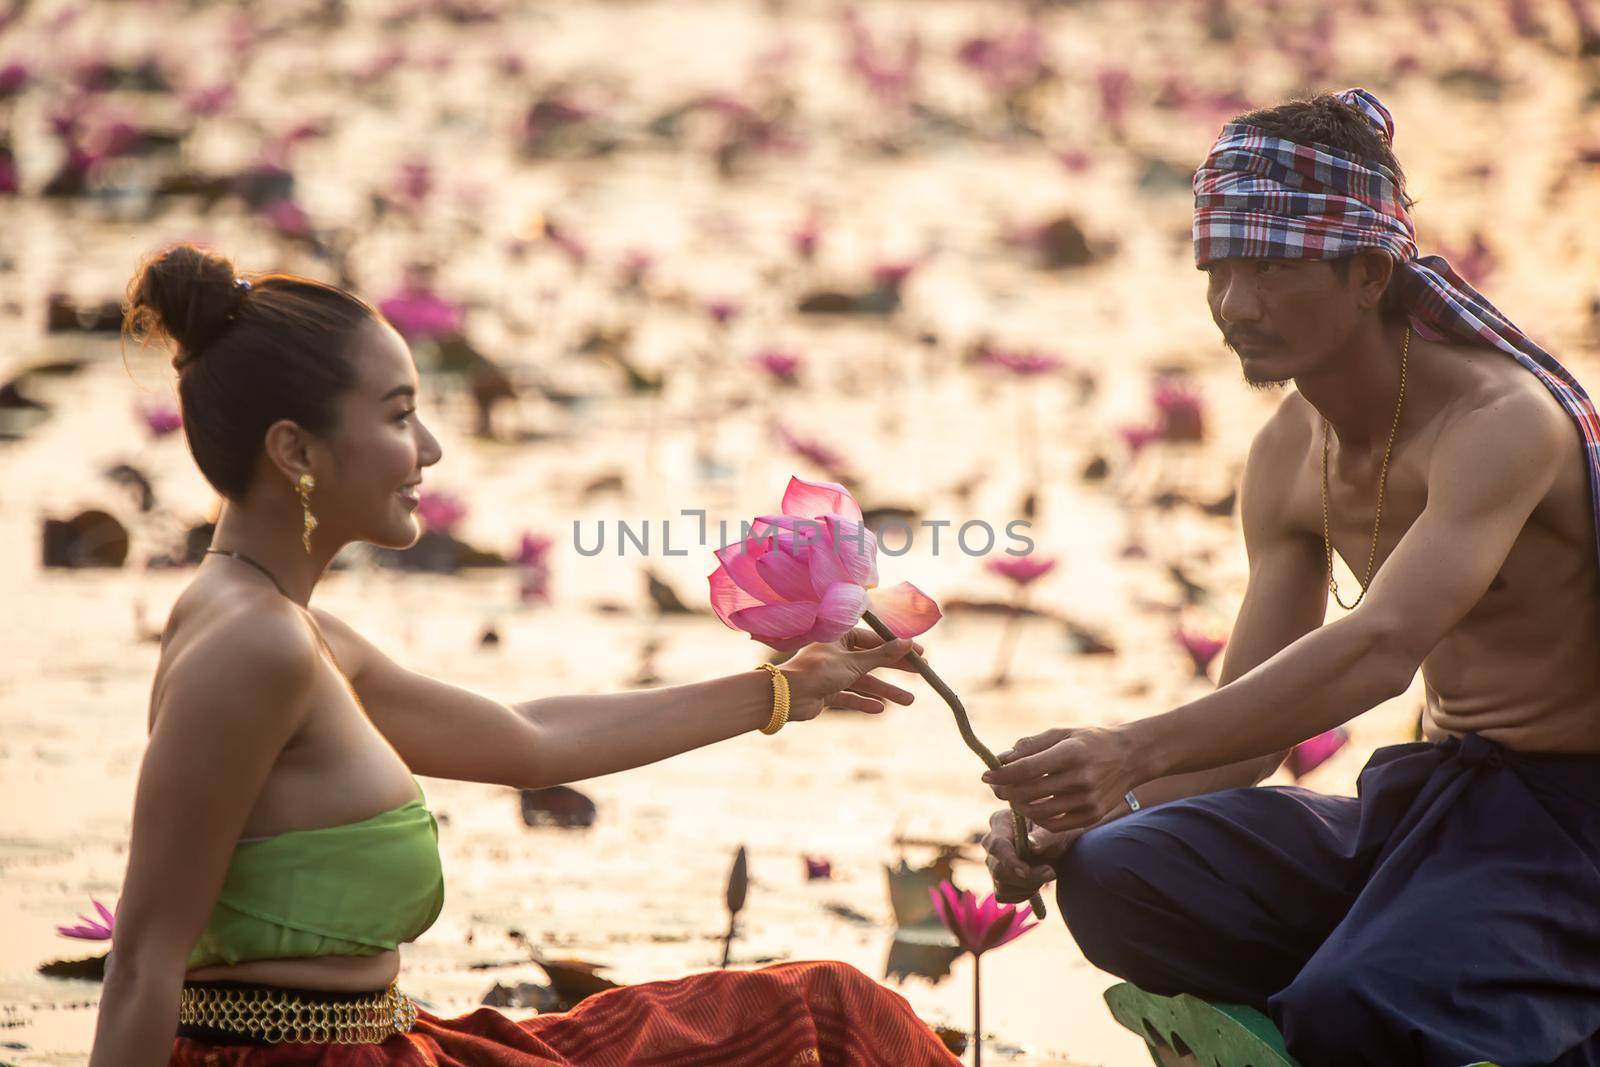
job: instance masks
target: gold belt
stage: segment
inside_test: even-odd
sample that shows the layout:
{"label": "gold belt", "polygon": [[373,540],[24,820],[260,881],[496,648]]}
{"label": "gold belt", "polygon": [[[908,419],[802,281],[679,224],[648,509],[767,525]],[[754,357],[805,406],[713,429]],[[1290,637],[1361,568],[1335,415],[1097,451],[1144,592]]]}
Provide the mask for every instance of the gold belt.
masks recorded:
{"label": "gold belt", "polygon": [[260,988],[183,987],[180,998],[179,1023],[203,1026],[256,1038],[270,1043],[375,1044],[412,1029],[417,1017],[417,1006],[392,983],[386,990],[349,999],[322,1001],[299,996],[294,991]]}

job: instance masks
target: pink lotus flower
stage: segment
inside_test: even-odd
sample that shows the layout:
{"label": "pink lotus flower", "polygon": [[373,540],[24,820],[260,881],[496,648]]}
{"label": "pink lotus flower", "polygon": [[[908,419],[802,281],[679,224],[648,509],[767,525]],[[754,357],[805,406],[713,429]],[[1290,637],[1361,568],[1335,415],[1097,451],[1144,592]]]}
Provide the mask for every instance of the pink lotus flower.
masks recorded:
{"label": "pink lotus flower", "polygon": [[398,332],[410,342],[427,341],[462,332],[464,314],[460,305],[445,299],[432,289],[432,268],[414,264],[407,268],[400,291],[378,302],[378,309]]}
{"label": "pink lotus flower", "polygon": [[842,485],[791,478],[784,496],[780,515],[761,516],[745,526],[743,540],[716,551],[719,565],[708,577],[712,607],[726,625],[781,651],[794,651],[810,643],[836,640],[852,629],[869,609],[898,637],[913,637],[931,628],[942,617],[936,602],[908,582],[877,592],[876,538],[864,525],[860,506]]}
{"label": "pink lotus flower", "polygon": [[1153,399],[1160,416],[1162,439],[1168,442],[1201,442],[1204,438],[1204,423],[1203,404],[1198,394],[1184,382],[1172,376],[1159,376],[1154,384]]}
{"label": "pink lotus flower", "polygon": [[1032,377],[1051,373],[1065,365],[1059,357],[1035,350],[1003,350],[986,348],[979,359],[984,364],[1020,377]]}
{"label": "pink lotus flower", "polygon": [[981,957],[983,953],[1007,944],[1039,925],[1026,910],[1014,905],[1001,905],[992,893],[979,902],[971,891],[960,891],[947,880],[929,891],[935,911],[945,926],[955,937],[961,948],[974,956],[974,1022],[973,1029],[974,1067],[981,1067],[982,1057],[981,1024]]}
{"label": "pink lotus flower", "polygon": [[1287,762],[1291,773],[1297,782],[1324,763],[1345,746],[1349,739],[1348,731],[1341,726],[1318,735],[1298,744],[1290,751]]}
{"label": "pink lotus flower", "polygon": [[1174,633],[1177,640],[1191,659],[1197,678],[1205,678],[1210,664],[1225,647],[1226,643],[1224,639],[1189,631],[1181,627]]}
{"label": "pink lotus flower", "polygon": [[397,200],[411,208],[420,207],[427,199],[434,189],[432,167],[426,159],[414,158],[403,161],[395,178],[394,191]]}
{"label": "pink lotus flower", "polygon": [[796,254],[803,260],[809,262],[815,258],[820,240],[820,218],[814,210],[809,212],[804,220],[790,236]]}
{"label": "pink lotus flower", "polygon": [[1026,587],[1055,568],[1056,560],[1036,559],[1031,555],[989,561],[985,566],[988,570],[1008,579],[1020,587]]}
{"label": "pink lotus flower", "polygon": [[811,462],[833,477],[840,480],[849,480],[850,465],[848,459],[821,441],[799,437],[790,432],[786,427],[778,426],[777,431],[780,440],[784,446],[796,455]]}
{"label": "pink lotus flower", "polygon": [[875,265],[872,271],[872,277],[875,288],[882,290],[898,291],[918,265],[914,260],[903,262],[888,262]]}
{"label": "pink lotus flower", "polygon": [[61,936],[85,940],[111,940],[114,934],[115,918],[112,912],[97,900],[91,899],[103,922],[90,919],[79,913],[78,918],[83,922],[74,926],[56,926],[57,931]]}
{"label": "pink lotus flower", "polygon": [[1013,941],[1038,925],[1026,910],[1010,904],[1000,905],[992,893],[979,902],[971,891],[960,891],[948,879],[929,891],[935,909],[940,919],[956,938],[962,949],[976,956]]}
{"label": "pink lotus flower", "polygon": [[180,411],[169,405],[159,404],[141,408],[139,414],[152,436],[158,438],[168,435],[182,428],[183,423]]}
{"label": "pink lotus flower", "polygon": [[280,235],[297,238],[307,236],[310,232],[310,218],[304,209],[291,200],[281,199],[264,205],[261,210],[262,219]]}
{"label": "pink lotus flower", "polygon": [[826,880],[831,879],[832,871],[832,865],[830,859],[808,856],[803,857],[806,871],[807,880]]}
{"label": "pink lotus flower", "polygon": [[30,68],[23,61],[15,60],[7,63],[0,69],[0,98],[9,97],[19,94],[28,84],[32,76]]}
{"label": "pink lotus flower", "polygon": [[547,536],[524,533],[514,562],[518,566],[519,598],[522,603],[546,602],[550,600],[548,584],[550,570],[547,556],[554,542]]}
{"label": "pink lotus flower", "polygon": [[193,88],[183,96],[183,106],[193,116],[212,116],[220,114],[227,110],[233,103],[235,91],[231,84],[219,83],[214,85]]}
{"label": "pink lotus flower", "polygon": [[1136,456],[1149,444],[1162,438],[1163,434],[1161,427],[1135,424],[1126,424],[1118,428],[1118,432],[1132,455]]}
{"label": "pink lotus flower", "polygon": [[446,492],[430,491],[422,491],[419,495],[417,512],[423,520],[428,531],[449,535],[459,523],[468,513],[468,507],[454,495]]}
{"label": "pink lotus flower", "polygon": [[736,302],[726,299],[715,299],[707,302],[705,308],[708,315],[720,326],[726,326],[739,315],[741,309]]}
{"label": "pink lotus flower", "polygon": [[803,360],[799,355],[782,350],[769,348],[761,351],[754,358],[754,362],[771,377],[785,386],[797,384],[798,373],[803,364]]}

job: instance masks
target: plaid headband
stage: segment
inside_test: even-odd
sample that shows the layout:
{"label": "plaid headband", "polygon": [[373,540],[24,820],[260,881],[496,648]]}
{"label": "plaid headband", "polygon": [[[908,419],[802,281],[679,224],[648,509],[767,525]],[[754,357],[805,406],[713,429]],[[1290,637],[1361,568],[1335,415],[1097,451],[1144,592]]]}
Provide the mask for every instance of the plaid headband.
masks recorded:
{"label": "plaid headband", "polygon": [[[1438,256],[1419,257],[1413,224],[1392,171],[1332,146],[1291,142],[1242,123],[1225,124],[1206,161],[1195,173],[1193,233],[1197,268],[1224,257],[1326,260],[1346,257],[1367,249],[1383,251],[1396,262],[1395,278],[1414,329],[1424,338],[1490,345],[1508,354],[1539,378],[1574,419],[1583,437],[1596,525],[1600,531],[1600,415],[1581,385],[1555,358],[1538,346]],[[1394,140],[1394,121],[1388,109],[1372,94],[1356,87],[1338,95],[1342,101],[1360,110],[1389,144]]]}

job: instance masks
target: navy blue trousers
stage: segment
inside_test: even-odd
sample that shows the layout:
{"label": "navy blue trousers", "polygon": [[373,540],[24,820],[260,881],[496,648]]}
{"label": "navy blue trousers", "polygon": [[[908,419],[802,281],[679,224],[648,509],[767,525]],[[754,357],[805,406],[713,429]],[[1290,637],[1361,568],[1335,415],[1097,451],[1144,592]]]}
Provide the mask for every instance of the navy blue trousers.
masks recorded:
{"label": "navy blue trousers", "polygon": [[1155,994],[1181,993],[1255,1006],[1274,1019],[1291,1053],[1306,1067],[1355,1067],[1359,1065],[1454,1067],[1486,1059],[1507,1067],[1600,1067],[1600,756],[1516,753],[1477,735],[1377,749],[1359,776],[1357,799],[1280,786],[1231,789],[1147,808],[1084,834],[1060,861],[1057,899],[1068,927],[1090,962]]}

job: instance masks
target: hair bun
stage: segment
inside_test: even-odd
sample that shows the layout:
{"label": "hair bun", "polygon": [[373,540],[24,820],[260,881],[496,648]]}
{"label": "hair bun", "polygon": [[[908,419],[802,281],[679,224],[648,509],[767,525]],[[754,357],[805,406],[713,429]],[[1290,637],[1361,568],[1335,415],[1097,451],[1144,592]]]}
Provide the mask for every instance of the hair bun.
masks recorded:
{"label": "hair bun", "polygon": [[238,283],[235,269],[228,257],[188,242],[169,246],[148,256],[140,265],[127,289],[123,331],[141,343],[166,339],[176,344],[173,366],[180,371],[197,358],[227,327],[249,288]]}

